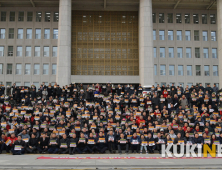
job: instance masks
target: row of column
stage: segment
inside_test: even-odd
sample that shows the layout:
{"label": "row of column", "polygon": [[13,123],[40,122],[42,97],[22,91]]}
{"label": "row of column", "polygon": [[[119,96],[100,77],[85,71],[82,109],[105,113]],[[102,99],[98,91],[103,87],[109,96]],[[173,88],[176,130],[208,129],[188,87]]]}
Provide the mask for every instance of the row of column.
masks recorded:
{"label": "row of column", "polygon": [[[154,85],[154,73],[153,44],[153,38],[152,34],[153,30],[152,15],[152,0],[140,0],[139,11],[139,69],[140,83],[143,85]],[[70,84],[71,80],[71,12],[72,0],[60,0],[59,9],[59,22],[58,45],[57,69],[56,82],[61,86]]]}

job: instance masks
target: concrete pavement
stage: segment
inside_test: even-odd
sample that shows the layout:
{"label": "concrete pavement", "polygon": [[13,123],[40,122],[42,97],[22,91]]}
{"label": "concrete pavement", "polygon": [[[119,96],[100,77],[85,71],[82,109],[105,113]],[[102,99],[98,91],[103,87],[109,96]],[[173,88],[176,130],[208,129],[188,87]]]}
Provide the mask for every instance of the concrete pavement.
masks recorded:
{"label": "concrete pavement", "polygon": [[36,159],[41,156],[48,157],[79,157],[83,158],[88,157],[144,157],[162,157],[158,154],[131,154],[127,155],[123,154],[122,155],[116,154],[82,154],[70,155],[62,154],[58,155],[58,154],[53,155],[43,154],[45,155],[36,154],[32,155],[32,154],[19,155],[0,154],[0,169],[115,169],[159,169],[221,169],[221,164],[222,158],[204,159]]}

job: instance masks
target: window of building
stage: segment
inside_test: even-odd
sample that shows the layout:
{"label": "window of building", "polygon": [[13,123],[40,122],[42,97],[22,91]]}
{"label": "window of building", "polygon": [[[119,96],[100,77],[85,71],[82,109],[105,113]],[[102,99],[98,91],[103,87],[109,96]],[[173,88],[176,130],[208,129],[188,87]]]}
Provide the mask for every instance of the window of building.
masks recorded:
{"label": "window of building", "polygon": [[178,85],[179,87],[181,84],[181,87],[184,87],[184,83],[183,82],[179,82]]}
{"label": "window of building", "polygon": [[202,24],[207,24],[207,14],[202,14]]}
{"label": "window of building", "polygon": [[7,64],[7,74],[12,74],[12,64]]}
{"label": "window of building", "polygon": [[35,39],[41,39],[41,29],[39,28],[37,29],[35,29]]}
{"label": "window of building", "polygon": [[6,21],[6,12],[5,11],[1,11],[1,19],[2,23],[4,21]]}
{"label": "window of building", "polygon": [[34,64],[34,75],[39,75],[40,73],[40,64]]}
{"label": "window of building", "polygon": [[213,67],[213,76],[218,76],[218,67],[219,66],[215,65]]}
{"label": "window of building", "polygon": [[208,41],[208,31],[204,31],[202,32],[203,40],[204,41]]}
{"label": "window of building", "polygon": [[16,75],[21,75],[22,69],[22,64],[16,64]]}
{"label": "window of building", "polygon": [[153,30],[153,40],[156,40],[156,30]]}
{"label": "window of building", "polygon": [[167,19],[168,23],[173,23],[173,13],[168,13],[167,15]]}
{"label": "window of building", "polygon": [[160,58],[165,58],[165,47],[160,47]]}
{"label": "window of building", "polygon": [[154,75],[157,75],[157,65],[155,63],[154,68]]}
{"label": "window of building", "polygon": [[58,29],[53,29],[53,39],[58,39]]}
{"label": "window of building", "polygon": [[10,19],[8,20],[12,21],[15,21],[15,12],[12,12],[11,10],[10,15]]}
{"label": "window of building", "polygon": [[49,73],[49,64],[43,64],[43,75],[48,75]]}
{"label": "window of building", "polygon": [[196,65],[196,76],[201,76],[201,65]]}
{"label": "window of building", "polygon": [[188,24],[190,23],[190,14],[186,14],[184,15],[185,17],[185,23]]}
{"label": "window of building", "polygon": [[217,48],[212,48],[212,58],[217,58]]}
{"label": "window of building", "polygon": [[174,48],[173,47],[169,47],[168,50],[169,58],[174,58]]}
{"label": "window of building", "polygon": [[54,22],[58,22],[59,20],[59,12],[54,12],[53,22],[54,20]]}
{"label": "window of building", "polygon": [[36,91],[39,87],[39,82],[33,82],[33,83],[36,88]]}
{"label": "window of building", "polygon": [[3,74],[3,64],[0,64],[0,74]]}
{"label": "window of building", "polygon": [[156,23],[156,13],[153,13],[152,16],[153,23]]}
{"label": "window of building", "polygon": [[159,13],[159,23],[164,23],[164,13]]}
{"label": "window of building", "polygon": [[193,23],[195,24],[199,24],[199,15],[197,14],[193,14]]}
{"label": "window of building", "polygon": [[22,46],[17,46],[16,56],[18,57],[22,57]]}
{"label": "window of building", "polygon": [[35,50],[34,55],[36,57],[40,57],[40,47],[39,46],[35,46]]}
{"label": "window of building", "polygon": [[183,65],[178,65],[178,76],[183,76],[184,75],[183,70]]}
{"label": "window of building", "polygon": [[155,59],[157,56],[157,51],[156,47],[153,48],[153,53]]}
{"label": "window of building", "polygon": [[32,39],[32,29],[27,29],[26,35],[26,39]]}
{"label": "window of building", "polygon": [[186,41],[190,41],[191,39],[191,31],[190,30],[186,30],[185,33],[185,37]]}
{"label": "window of building", "polygon": [[50,18],[51,14],[50,12],[45,12],[45,22],[50,22]]}
{"label": "window of building", "polygon": [[31,73],[31,64],[25,64],[25,75],[30,75]]}
{"label": "window of building", "polygon": [[183,58],[183,48],[182,47],[178,47],[177,50],[177,57],[179,58]]}
{"label": "window of building", "polygon": [[31,46],[26,46],[25,56],[27,57],[31,57]]}
{"label": "window of building", "polygon": [[173,65],[169,65],[169,74],[170,76],[174,76],[175,74],[175,66]]}
{"label": "window of building", "polygon": [[187,76],[192,76],[192,65],[187,65]]}
{"label": "window of building", "polygon": [[199,41],[199,30],[194,30],[194,41]]}
{"label": "window of building", "polygon": [[190,89],[191,87],[193,84],[194,83],[189,83],[187,84]]}
{"label": "window of building", "polygon": [[45,57],[49,57],[49,47],[48,46],[44,46],[43,49],[43,56]]}
{"label": "window of building", "polygon": [[191,55],[191,48],[190,47],[186,47],[186,58],[192,58]]}
{"label": "window of building", "polygon": [[50,29],[44,29],[44,39],[50,39]]}
{"label": "window of building", "polygon": [[163,84],[166,88],[166,82],[161,82],[161,85],[160,85],[162,88]]}
{"label": "window of building", "polygon": [[21,82],[15,82],[16,86],[21,86]]}
{"label": "window of building", "polygon": [[159,40],[165,40],[165,31],[163,30],[159,30]]}
{"label": "window of building", "polygon": [[18,21],[24,21],[24,11],[20,11],[19,13],[18,11]]}
{"label": "window of building", "polygon": [[195,48],[195,58],[200,58],[200,48]]}
{"label": "window of building", "polygon": [[179,30],[177,32],[177,40],[182,41],[182,32],[183,31]]}
{"label": "window of building", "polygon": [[209,58],[209,52],[208,48],[203,48],[204,59],[205,58]]}
{"label": "window of building", "polygon": [[211,41],[216,41],[216,31],[211,31]]}
{"label": "window of building", "polygon": [[52,49],[52,57],[57,57],[57,46],[53,46]]}
{"label": "window of building", "polygon": [[14,39],[14,28],[9,28],[9,39]]}
{"label": "window of building", "polygon": [[176,16],[176,23],[182,23],[182,17],[180,13],[177,13]]}
{"label": "window of building", "polygon": [[160,75],[166,75],[166,65],[160,65]]}
{"label": "window of building", "polygon": [[27,22],[32,22],[33,18],[33,12],[27,12]]}
{"label": "window of building", "polygon": [[216,14],[210,14],[210,20],[211,24],[216,24]]}
{"label": "window of building", "polygon": [[18,32],[17,39],[23,39],[23,29],[18,29]]}
{"label": "window of building", "polygon": [[42,14],[42,12],[36,12],[36,22],[41,22]]}
{"label": "window of building", "polygon": [[3,57],[4,55],[4,46],[0,46],[0,57]]}
{"label": "window of building", "polygon": [[52,64],[52,75],[56,75],[57,64]]}
{"label": "window of building", "polygon": [[13,46],[8,46],[8,56],[13,56]]}
{"label": "window of building", "polygon": [[210,76],[210,72],[209,65],[205,65],[204,68],[204,72],[205,76]]}
{"label": "window of building", "polygon": [[173,40],[173,30],[168,30],[168,40]]}
{"label": "window of building", "polygon": [[5,29],[2,29],[1,27],[0,32],[0,39],[5,39]]}
{"label": "window of building", "polygon": [[30,87],[30,82],[24,82],[24,86]]}

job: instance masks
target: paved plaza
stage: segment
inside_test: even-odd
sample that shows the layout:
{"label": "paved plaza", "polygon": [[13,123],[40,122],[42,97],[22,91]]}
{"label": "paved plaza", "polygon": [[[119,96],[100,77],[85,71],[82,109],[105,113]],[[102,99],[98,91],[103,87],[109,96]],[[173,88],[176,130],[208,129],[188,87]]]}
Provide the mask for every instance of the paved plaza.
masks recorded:
{"label": "paved plaza", "polygon": [[[146,154],[139,155],[141,154],[131,154],[127,155],[123,154],[122,155],[116,154],[102,154],[104,155],[96,154],[91,155],[87,154],[77,155],[79,154],[73,155],[57,155],[59,154],[51,155],[39,155],[41,154],[15,156],[7,154],[0,154],[0,169],[221,169],[221,162],[222,158],[202,159],[162,159],[159,154],[145,155]],[[45,157],[58,158],[56,159],[39,159],[38,158]],[[122,157],[136,157],[136,159],[127,159]],[[138,159],[138,157],[149,157],[149,159]],[[92,157],[100,157],[100,159],[93,159]],[[87,157],[91,157],[92,159],[84,159]],[[107,159],[108,156],[114,159]],[[113,158],[118,156],[118,159]],[[151,156],[155,159],[150,159]],[[57,159],[59,158],[64,158],[62,159]]]}

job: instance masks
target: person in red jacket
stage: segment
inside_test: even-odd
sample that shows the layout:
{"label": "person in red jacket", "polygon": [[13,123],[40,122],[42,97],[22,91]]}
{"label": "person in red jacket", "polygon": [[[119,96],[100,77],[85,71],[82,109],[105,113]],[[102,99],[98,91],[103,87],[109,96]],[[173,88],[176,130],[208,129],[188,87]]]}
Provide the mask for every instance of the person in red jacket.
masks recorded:
{"label": "person in red jacket", "polygon": [[164,91],[162,93],[164,98],[166,98],[168,96],[168,92],[165,88]]}
{"label": "person in red jacket", "polygon": [[140,116],[136,121],[136,123],[139,127],[140,123],[144,123],[143,127],[145,124],[145,119],[144,121],[143,116]]}

